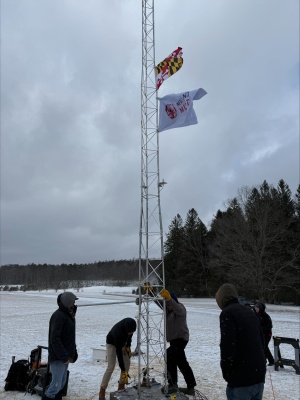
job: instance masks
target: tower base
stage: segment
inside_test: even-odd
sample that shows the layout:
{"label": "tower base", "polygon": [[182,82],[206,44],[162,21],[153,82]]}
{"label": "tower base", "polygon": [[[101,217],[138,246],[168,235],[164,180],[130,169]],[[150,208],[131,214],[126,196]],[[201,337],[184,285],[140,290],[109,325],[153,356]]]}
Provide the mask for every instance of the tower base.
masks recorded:
{"label": "tower base", "polygon": [[148,399],[155,400],[165,400],[163,399],[173,400],[172,398],[179,400],[189,400],[189,397],[182,393],[178,392],[172,394],[164,395],[161,390],[162,386],[158,383],[150,387],[140,387],[140,398],[138,395],[137,387],[129,387],[124,390],[113,392],[110,393],[110,400],[150,400]]}

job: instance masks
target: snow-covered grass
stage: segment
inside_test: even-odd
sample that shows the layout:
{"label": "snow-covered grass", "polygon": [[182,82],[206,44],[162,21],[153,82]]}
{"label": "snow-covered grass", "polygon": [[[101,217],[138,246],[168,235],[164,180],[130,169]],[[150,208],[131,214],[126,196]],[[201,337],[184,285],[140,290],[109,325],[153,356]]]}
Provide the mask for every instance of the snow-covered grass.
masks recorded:
{"label": "snow-covered grass", "polygon": [[[97,400],[100,381],[106,367],[105,361],[94,361],[92,355],[92,348],[97,348],[104,344],[107,333],[113,325],[121,319],[127,317],[136,318],[137,308],[136,303],[107,304],[111,302],[131,300],[128,296],[135,287],[103,287],[85,288],[76,293],[79,298],[77,305],[92,303],[108,303],[104,305],[85,307],[79,307],[77,313],[77,343],[79,358],[75,364],[70,365],[70,376],[67,399],[82,400]],[[0,320],[1,324],[0,349],[0,378],[1,382],[0,399],[24,399],[24,393],[3,391],[4,381],[13,356],[19,359],[28,357],[32,349],[38,345],[47,346],[48,327],[50,316],[57,309],[56,300],[58,293],[54,291],[49,290],[40,292],[0,292]],[[220,311],[214,299],[181,299],[188,311],[188,323],[190,330],[190,341],[186,349],[187,358],[193,369],[198,384],[197,388],[211,400],[225,400],[226,383],[223,379],[219,365],[219,317]],[[292,367],[287,366],[275,372],[274,367],[268,367],[264,395],[264,400],[300,400],[300,377]],[[299,307],[267,305],[267,310],[273,321],[273,335],[300,339],[300,318]],[[289,358],[294,359],[294,347],[283,343],[280,347],[283,358]],[[107,391],[116,391],[120,368],[116,368]],[[131,378],[135,378],[137,359],[133,357]],[[125,296],[107,296],[108,292],[117,292]],[[36,395],[31,396],[27,394],[28,399],[41,399]],[[179,372],[180,385],[185,384]],[[273,341],[269,345],[273,353]],[[136,340],[135,336],[133,342],[133,348]]]}

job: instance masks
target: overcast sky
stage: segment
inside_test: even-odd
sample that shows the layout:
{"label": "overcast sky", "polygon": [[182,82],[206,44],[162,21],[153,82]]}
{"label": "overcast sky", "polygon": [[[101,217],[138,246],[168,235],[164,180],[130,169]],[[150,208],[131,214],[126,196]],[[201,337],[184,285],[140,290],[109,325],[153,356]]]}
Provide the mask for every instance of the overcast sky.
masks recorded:
{"label": "overcast sky", "polygon": [[[138,0],[1,0],[1,264],[18,263],[81,263],[117,259],[138,258],[139,238],[141,159],[140,103],[142,40],[142,2]],[[264,180],[276,186],[283,178],[295,195],[299,182],[299,0],[157,0],[155,6],[156,64],[161,61],[179,46],[183,49],[183,68],[161,85],[159,96],[202,88],[209,94],[194,104],[199,124],[160,132],[160,175],[167,183],[161,193],[163,227],[166,234],[173,218],[179,213],[185,221],[188,210],[195,208],[201,220],[208,226],[217,210],[243,186],[260,185]]]}

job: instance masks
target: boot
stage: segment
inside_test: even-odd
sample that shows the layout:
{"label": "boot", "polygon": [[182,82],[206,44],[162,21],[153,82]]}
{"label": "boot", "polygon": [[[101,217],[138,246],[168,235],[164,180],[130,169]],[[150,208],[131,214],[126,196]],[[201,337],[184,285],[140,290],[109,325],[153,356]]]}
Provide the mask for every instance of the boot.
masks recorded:
{"label": "boot", "polygon": [[99,398],[99,400],[105,400],[105,389],[102,387],[100,387]]}
{"label": "boot", "polygon": [[118,390],[124,390],[125,388],[125,384],[124,383],[120,383],[119,381],[118,386]]}
{"label": "boot", "polygon": [[43,395],[41,400],[54,400],[52,399],[51,399],[44,394],[45,395]]}
{"label": "boot", "polygon": [[179,388],[179,391],[183,393],[184,394],[190,395],[194,396],[195,395],[195,391],[194,387],[189,387],[185,388]]}
{"label": "boot", "polygon": [[166,388],[164,386],[161,388],[161,392],[167,395],[172,394],[178,392],[178,388],[177,384],[170,384],[170,382]]}

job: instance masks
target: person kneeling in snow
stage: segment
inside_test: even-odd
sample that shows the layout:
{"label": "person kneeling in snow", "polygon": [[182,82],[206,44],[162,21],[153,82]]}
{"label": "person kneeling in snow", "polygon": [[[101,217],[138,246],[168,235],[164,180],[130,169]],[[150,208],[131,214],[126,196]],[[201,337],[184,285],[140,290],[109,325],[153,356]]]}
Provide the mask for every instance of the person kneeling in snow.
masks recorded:
{"label": "person kneeling in snow", "polygon": [[99,400],[105,400],[105,392],[115,367],[116,359],[118,359],[119,366],[121,370],[120,380],[119,381],[118,390],[123,390],[130,377],[128,373],[130,366],[131,349],[130,348],[133,334],[136,330],[136,321],[131,318],[125,318],[114,325],[108,334],[106,340],[106,352],[108,365],[101,382],[99,394]]}
{"label": "person kneeling in snow", "polygon": [[48,347],[50,370],[52,376],[50,384],[42,398],[42,400],[49,400],[53,399],[58,400],[62,400],[63,389],[67,380],[67,372],[69,363],[74,363],[78,357],[75,340],[75,316],[77,308],[74,301],[78,299],[72,292],[65,292],[58,295],[57,302],[59,308],[51,316],[49,324],[49,330]]}

